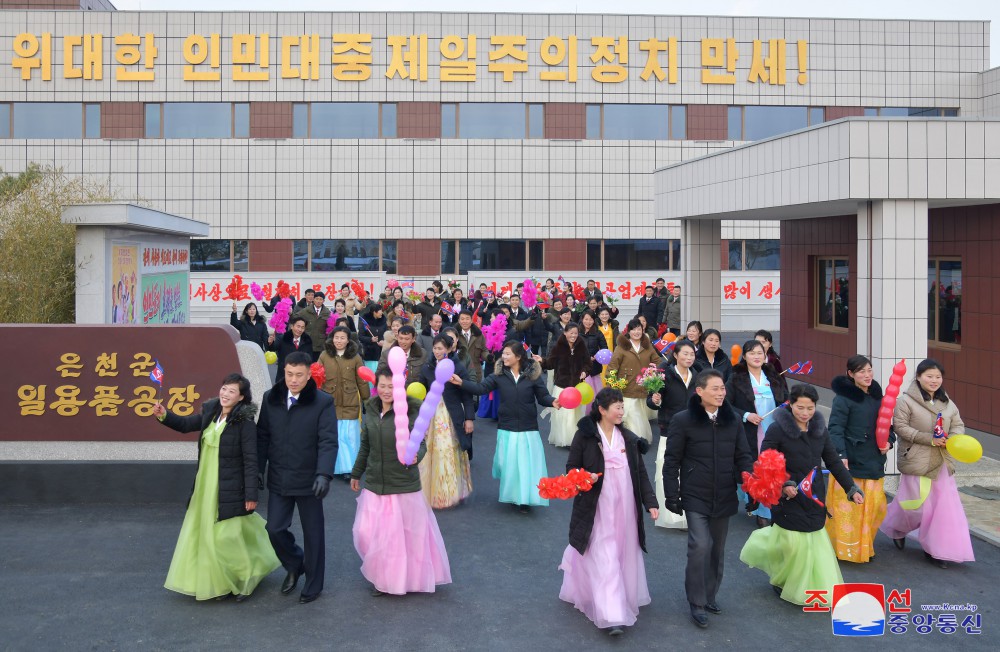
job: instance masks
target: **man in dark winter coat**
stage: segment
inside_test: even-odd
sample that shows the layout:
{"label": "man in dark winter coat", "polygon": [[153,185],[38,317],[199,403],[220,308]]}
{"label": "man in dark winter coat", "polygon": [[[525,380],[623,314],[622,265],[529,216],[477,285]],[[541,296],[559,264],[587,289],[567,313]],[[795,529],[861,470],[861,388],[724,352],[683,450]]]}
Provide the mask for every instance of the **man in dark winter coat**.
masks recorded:
{"label": "man in dark winter coat", "polygon": [[752,472],[753,462],[740,420],[725,401],[726,391],[722,375],[715,370],[705,370],[695,378],[695,395],[690,399],[687,410],[678,413],[670,420],[663,470],[665,507],[675,514],[686,513],[688,528],[688,549],[685,585],[692,618],[699,627],[708,627],[706,612],[722,613],[715,599],[722,580],[725,544],[730,517],[737,512],[738,504],[736,493],[737,481],[743,471]]}
{"label": "man in dark winter coat", "polygon": [[662,311],[661,302],[659,298],[654,295],[655,290],[653,286],[646,286],[644,295],[639,301],[637,313],[645,317],[647,325],[656,328]]}
{"label": "man in dark winter coat", "polygon": [[[267,520],[267,529],[271,543],[287,574],[281,588],[282,594],[291,594],[303,572],[307,578],[298,602],[307,603],[316,599],[323,589],[325,569],[325,527],[322,501],[329,491],[329,484],[334,472],[338,446],[336,413],[332,396],[318,390],[310,374],[311,355],[297,350],[285,358],[285,374],[263,397],[257,426],[258,440],[258,464],[262,470],[266,465],[269,494]],[[297,506],[303,533],[303,548],[296,545],[294,536],[289,530]]]}
{"label": "man in dark winter coat", "polygon": [[284,379],[284,372],[285,358],[290,354],[300,350],[312,355],[313,349],[311,338],[305,332],[306,323],[303,317],[295,315],[290,318],[286,332],[277,337],[269,346],[269,350],[276,352],[277,358],[277,366],[276,379]]}

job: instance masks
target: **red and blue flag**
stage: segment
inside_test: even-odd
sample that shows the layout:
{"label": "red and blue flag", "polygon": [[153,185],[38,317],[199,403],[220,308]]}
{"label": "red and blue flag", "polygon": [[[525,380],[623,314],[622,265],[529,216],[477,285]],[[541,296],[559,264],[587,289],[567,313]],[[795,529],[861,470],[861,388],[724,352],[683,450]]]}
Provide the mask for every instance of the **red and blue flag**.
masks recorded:
{"label": "red and blue flag", "polygon": [[807,498],[811,500],[821,507],[825,507],[825,503],[815,495],[813,488],[817,473],[817,469],[815,466],[798,485],[798,491]]}
{"label": "red and blue flag", "polygon": [[164,375],[164,371],[162,367],[158,361],[154,361],[155,365],[152,371],[150,372],[149,377],[155,383],[162,387]]}

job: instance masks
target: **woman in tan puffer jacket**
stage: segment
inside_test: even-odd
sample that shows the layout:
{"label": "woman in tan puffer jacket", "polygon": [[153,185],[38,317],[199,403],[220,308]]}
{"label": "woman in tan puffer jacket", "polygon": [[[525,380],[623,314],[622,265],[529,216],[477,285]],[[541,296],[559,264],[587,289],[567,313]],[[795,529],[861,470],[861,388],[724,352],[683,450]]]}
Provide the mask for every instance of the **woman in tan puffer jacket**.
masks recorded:
{"label": "woman in tan puffer jacket", "polygon": [[[946,450],[947,435],[964,434],[965,428],[957,407],[943,389],[944,369],[937,361],[926,359],[918,365],[915,379],[905,393],[899,396],[895,406],[893,427],[900,442],[898,464],[901,473],[898,491],[879,530],[894,540],[896,547],[902,551],[908,533],[919,528],[919,542],[928,560],[941,568],[948,568],[948,562],[974,561],[968,524],[954,478],[954,461]],[[940,415],[942,428],[935,434],[935,426]]]}

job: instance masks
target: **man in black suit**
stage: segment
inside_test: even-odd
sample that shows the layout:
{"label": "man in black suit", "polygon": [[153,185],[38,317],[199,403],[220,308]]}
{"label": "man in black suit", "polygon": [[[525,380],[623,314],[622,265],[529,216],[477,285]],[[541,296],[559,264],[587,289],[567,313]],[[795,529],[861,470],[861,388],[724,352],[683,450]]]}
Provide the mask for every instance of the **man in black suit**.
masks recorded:
{"label": "man in black suit", "polygon": [[708,626],[706,611],[715,614],[722,613],[715,599],[723,576],[724,551],[730,517],[737,513],[738,503],[736,494],[737,480],[743,471],[752,472],[753,461],[741,421],[725,401],[726,391],[722,375],[716,370],[704,370],[695,379],[695,394],[689,401],[687,410],[675,414],[669,424],[663,470],[665,508],[676,514],[686,513],[688,528],[687,562],[685,584],[692,619],[701,629]]}
{"label": "man in black suit", "polygon": [[[269,494],[266,528],[272,545],[287,574],[280,591],[286,595],[294,590],[301,574],[307,578],[298,602],[305,603],[314,601],[322,592],[325,572],[325,538],[323,504],[335,467],[338,445],[336,412],[332,396],[318,390],[310,374],[311,355],[303,350],[286,355],[284,374],[263,397],[257,426],[258,440],[258,463],[262,470],[266,464]],[[293,534],[289,530],[297,506],[303,534],[303,548],[297,545]]]}
{"label": "man in black suit", "polygon": [[591,279],[587,281],[585,292],[585,299],[588,300],[593,297],[597,299],[599,303],[603,303],[603,295],[601,291],[597,286],[595,281]]}

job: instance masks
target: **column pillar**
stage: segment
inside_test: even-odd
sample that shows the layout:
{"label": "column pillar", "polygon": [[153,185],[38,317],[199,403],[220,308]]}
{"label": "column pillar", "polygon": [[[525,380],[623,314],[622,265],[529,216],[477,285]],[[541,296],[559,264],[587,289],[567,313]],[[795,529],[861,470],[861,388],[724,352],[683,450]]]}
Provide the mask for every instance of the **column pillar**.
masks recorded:
{"label": "column pillar", "polygon": [[721,275],[720,268],[721,220],[682,220],[682,279],[681,286],[682,306],[681,325],[682,333],[688,321],[700,320],[705,328],[721,328]]}

